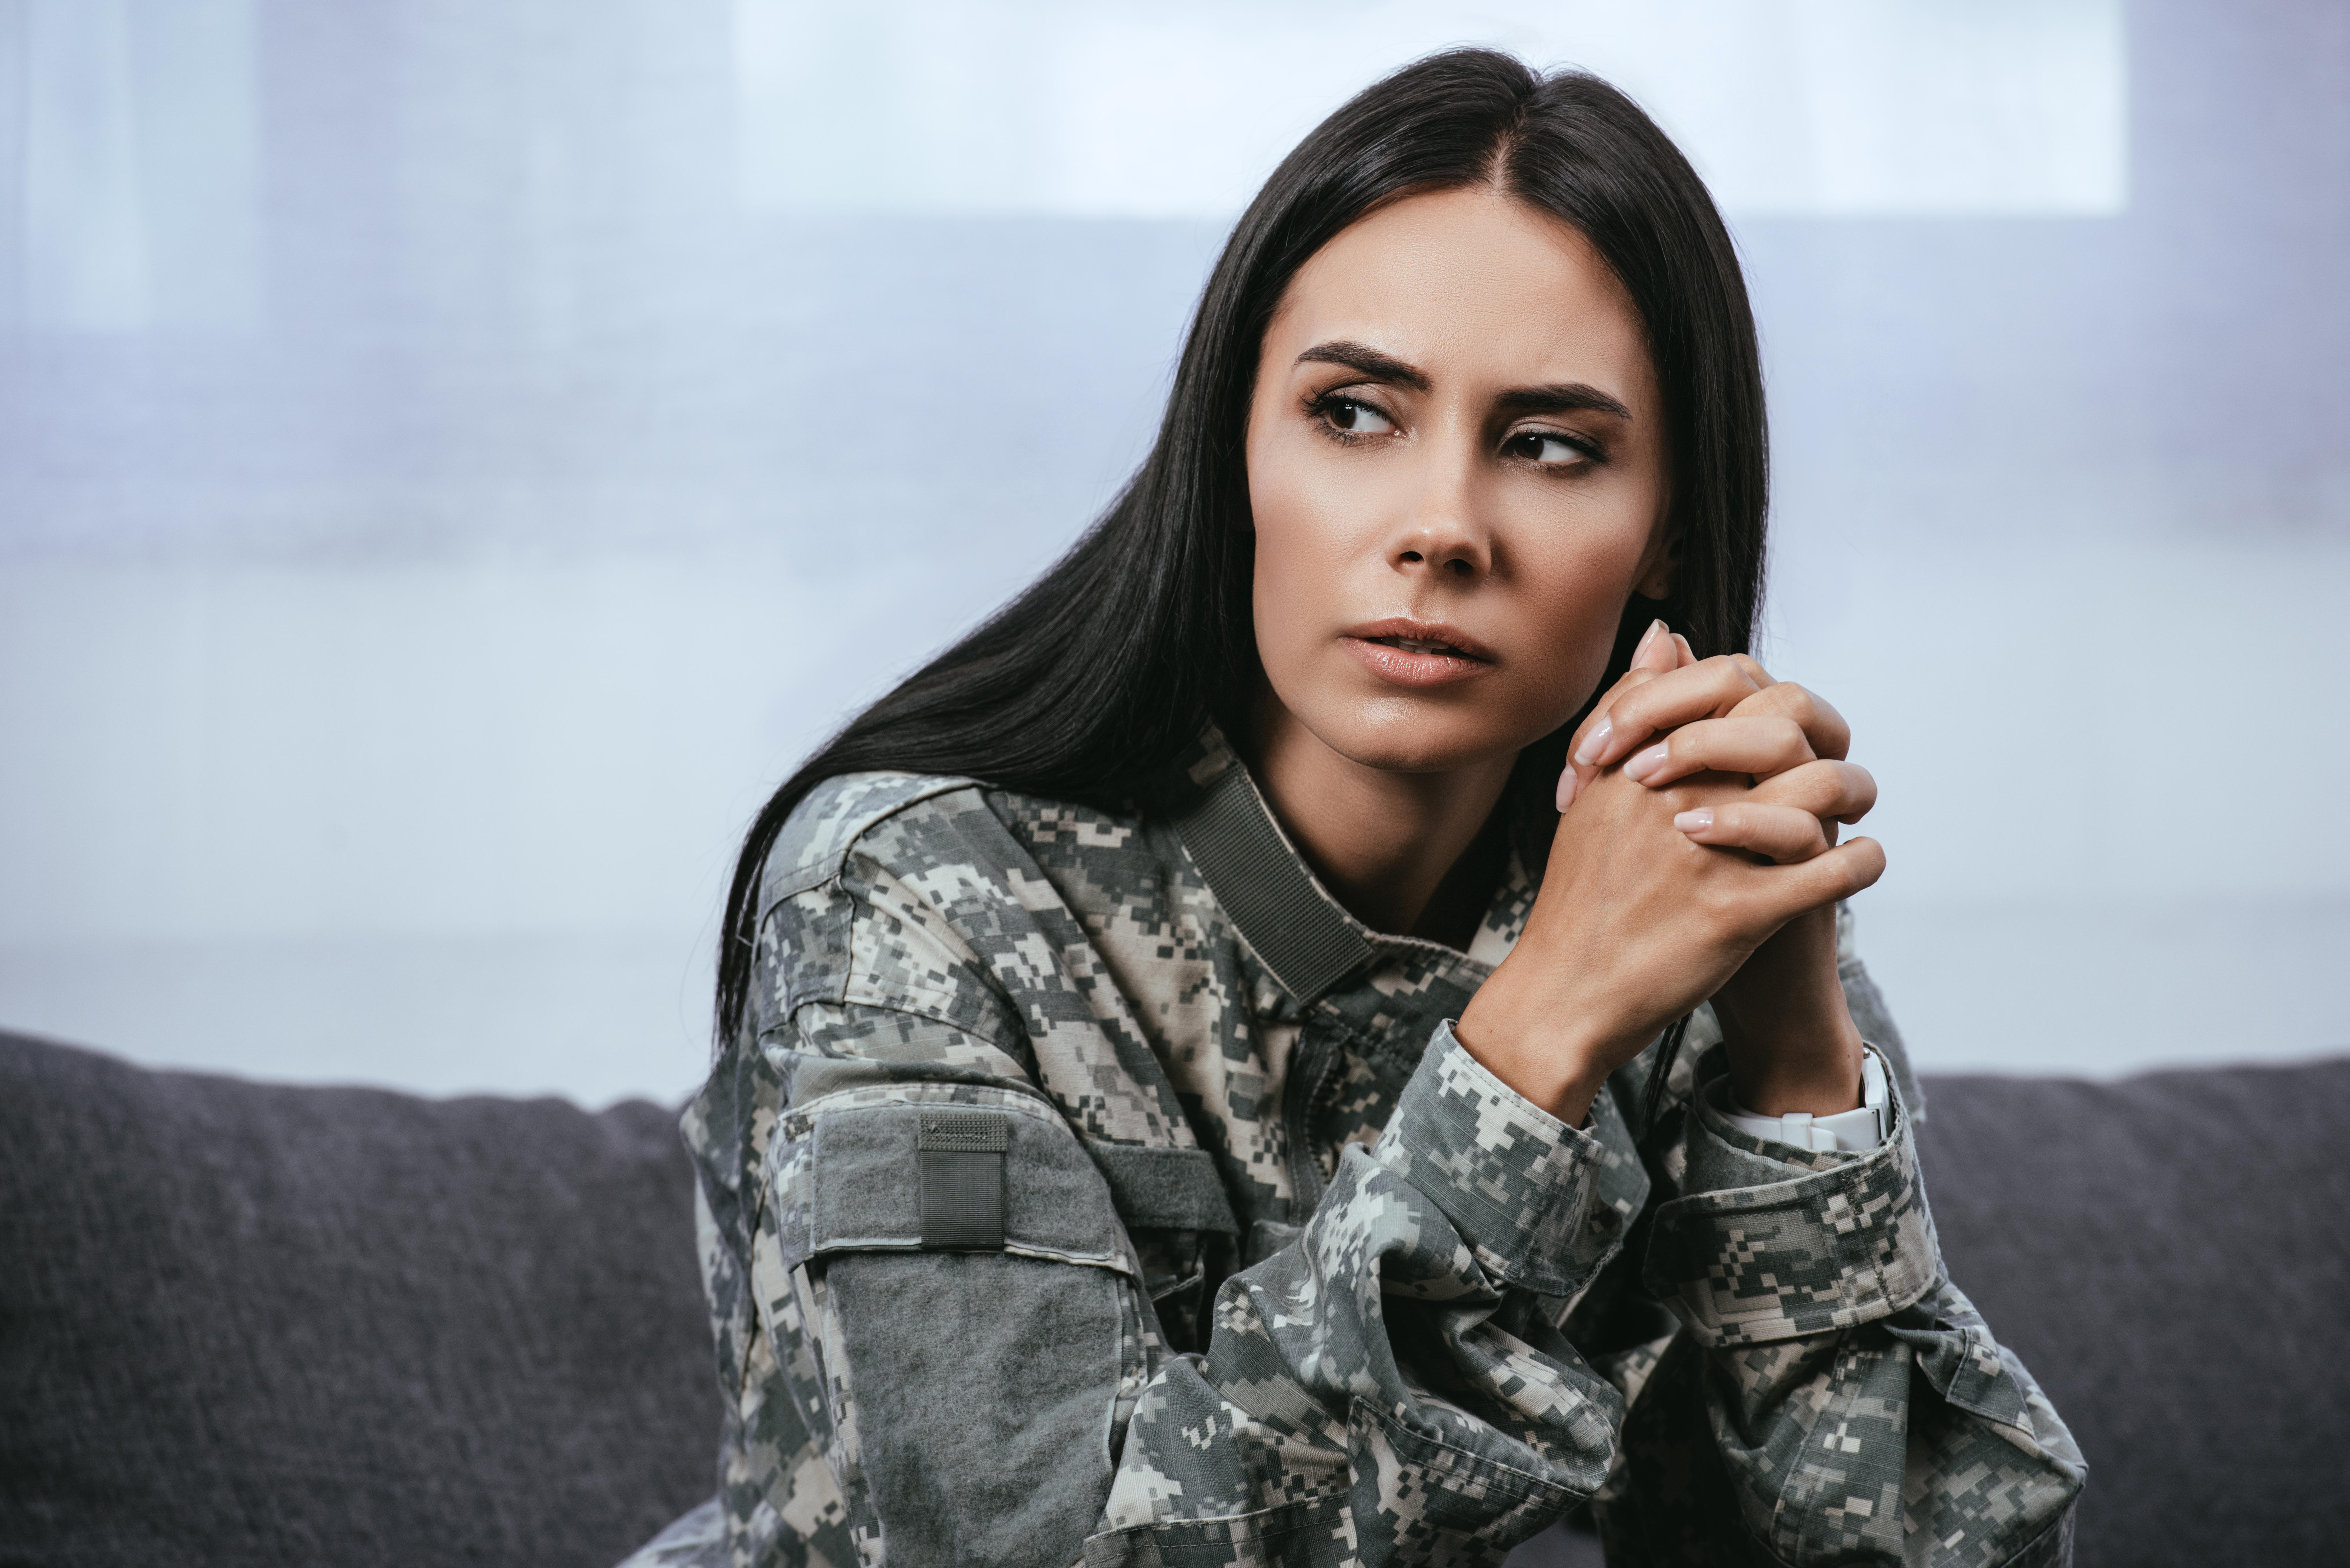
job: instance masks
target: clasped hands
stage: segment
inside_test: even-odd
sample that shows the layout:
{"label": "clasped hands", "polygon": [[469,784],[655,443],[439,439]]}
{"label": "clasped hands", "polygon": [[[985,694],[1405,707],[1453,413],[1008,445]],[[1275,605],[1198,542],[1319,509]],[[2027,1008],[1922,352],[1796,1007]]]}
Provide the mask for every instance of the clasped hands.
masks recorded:
{"label": "clasped hands", "polygon": [[1575,1126],[1610,1072],[1633,1057],[1669,1023],[1711,998],[1724,1032],[1734,1095],[1747,1110],[1833,1115],[1858,1105],[1862,1044],[1846,1006],[1836,967],[1835,905],[1882,875],[1884,852],[1868,837],[1838,843],[1837,826],[1856,823],[1876,803],[1874,778],[1846,759],[1850,729],[1828,703],[1741,654],[1700,659],[1659,620],[1643,639],[1627,671],[1577,728],[1557,793],[1562,815],[1534,909],[1516,947],[1473,998],[1457,1026],[1462,1044],[1508,1085]]}

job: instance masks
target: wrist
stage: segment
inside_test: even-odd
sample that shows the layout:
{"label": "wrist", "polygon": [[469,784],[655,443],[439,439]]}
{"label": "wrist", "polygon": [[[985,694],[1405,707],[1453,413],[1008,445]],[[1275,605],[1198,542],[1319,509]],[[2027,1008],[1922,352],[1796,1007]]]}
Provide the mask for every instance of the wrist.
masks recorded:
{"label": "wrist", "polygon": [[1770,1116],[1753,1114],[1732,1096],[1722,1114],[1732,1126],[1752,1137],[1816,1152],[1866,1152],[1881,1147],[1890,1132],[1891,1092],[1883,1059],[1873,1049],[1864,1048],[1861,1106],[1854,1110],[1816,1116],[1804,1111]]}
{"label": "wrist", "polygon": [[1765,1116],[1801,1112],[1824,1116],[1856,1109],[1863,1104],[1863,1042],[1840,998],[1829,1016],[1774,1021],[1768,1026],[1753,1027],[1745,1020],[1722,1019],[1732,1096],[1745,1109]]}
{"label": "wrist", "polygon": [[1581,1127],[1613,1066],[1638,1050],[1621,1051],[1613,1033],[1569,999],[1534,995],[1506,980],[1506,961],[1472,998],[1455,1024],[1454,1035],[1473,1058],[1512,1090],[1571,1127]]}

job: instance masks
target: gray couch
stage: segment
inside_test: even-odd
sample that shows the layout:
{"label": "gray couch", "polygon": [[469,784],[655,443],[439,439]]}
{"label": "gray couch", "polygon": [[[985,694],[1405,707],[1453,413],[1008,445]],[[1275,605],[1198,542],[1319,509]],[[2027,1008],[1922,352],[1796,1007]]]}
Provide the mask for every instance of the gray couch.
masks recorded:
{"label": "gray couch", "polygon": [[[669,1109],[634,1102],[592,1116],[559,1100],[421,1099],[372,1090],[298,1088],[143,1069],[93,1053],[0,1033],[0,1564],[607,1565],[710,1491],[717,1415],[693,1255],[688,1171]],[[1929,1080],[1923,1156],[1952,1272],[2067,1414],[2094,1468],[2078,1533],[2083,1564],[2350,1563],[2350,1059],[2299,1067],[2157,1075],[2113,1085],[1954,1077]],[[1591,1542],[1563,1531],[1523,1550],[1522,1562],[1592,1561]]]}

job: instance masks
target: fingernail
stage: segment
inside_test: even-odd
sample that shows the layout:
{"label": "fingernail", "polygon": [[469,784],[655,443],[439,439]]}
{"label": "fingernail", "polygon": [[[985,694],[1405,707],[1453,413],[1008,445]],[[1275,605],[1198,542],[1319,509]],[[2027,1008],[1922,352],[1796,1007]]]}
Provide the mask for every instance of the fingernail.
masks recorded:
{"label": "fingernail", "polygon": [[1603,716],[1590,731],[1574,754],[1574,761],[1580,765],[1592,765],[1605,749],[1611,734],[1612,725],[1609,719]]}
{"label": "fingernail", "polygon": [[1666,633],[1667,628],[1661,618],[1653,620],[1636,648],[1631,663],[1637,666],[1660,634]]}
{"label": "fingernail", "polygon": [[1669,745],[1665,742],[1660,742],[1635,754],[1626,762],[1623,768],[1625,774],[1637,782],[1644,782],[1662,767],[1667,758]]}
{"label": "fingernail", "polygon": [[1710,830],[1713,825],[1714,813],[1711,808],[1700,808],[1677,814],[1673,820],[1673,826],[1686,834],[1694,834]]}
{"label": "fingernail", "polygon": [[1579,791],[1580,776],[1570,767],[1561,774],[1556,791],[1556,808],[1562,815],[1568,809]]}

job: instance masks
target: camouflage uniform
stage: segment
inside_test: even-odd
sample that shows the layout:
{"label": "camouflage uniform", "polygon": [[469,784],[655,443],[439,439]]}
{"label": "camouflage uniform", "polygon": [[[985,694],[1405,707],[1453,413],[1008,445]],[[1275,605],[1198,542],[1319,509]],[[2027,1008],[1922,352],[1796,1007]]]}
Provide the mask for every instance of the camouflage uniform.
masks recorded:
{"label": "camouflage uniform", "polygon": [[1593,1499],[1611,1563],[2064,1563],[2083,1465],[2062,1420],[1944,1274],[1908,1126],[1918,1094],[1873,987],[1847,950],[1844,974],[1857,1022],[1896,1067],[1895,1131],[1873,1152],[1822,1154],[1755,1139],[1730,1125],[1717,1029],[1701,1012],[1655,1105],[1644,1104],[1653,1046],[1570,1128],[1500,1084],[1457,1044],[1450,1023],[1520,933],[1535,896],[1531,821],[1469,951],[1369,931],[1327,897],[1280,833],[1243,766],[1211,734],[1153,801],[1118,815],[938,777],[870,774],[831,780],[796,810],[764,865],[752,1015],[687,1113],[726,1423],[718,1497],[644,1551],[645,1563],[1482,1563]]}

